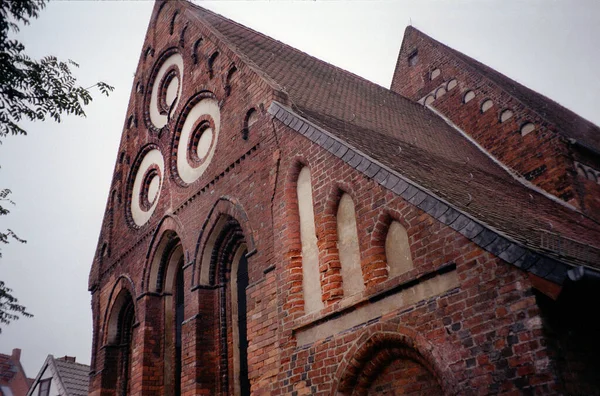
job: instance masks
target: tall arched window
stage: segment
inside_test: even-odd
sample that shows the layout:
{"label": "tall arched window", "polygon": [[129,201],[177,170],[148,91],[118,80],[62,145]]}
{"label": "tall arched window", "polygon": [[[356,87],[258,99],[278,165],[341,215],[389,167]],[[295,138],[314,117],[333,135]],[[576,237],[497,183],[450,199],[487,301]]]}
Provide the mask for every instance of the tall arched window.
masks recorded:
{"label": "tall arched window", "polygon": [[317,240],[315,228],[313,205],[311,177],[310,171],[308,167],[303,167],[299,174],[297,182],[297,191],[300,226],[300,232],[302,248],[302,267],[303,281],[304,303],[305,313],[309,313],[323,308],[319,269]]}
{"label": "tall arched window", "polygon": [[165,324],[164,342],[165,364],[165,386],[164,395],[170,395],[177,396],[181,395],[182,373],[182,327],[184,319],[185,297],[183,259],[183,249],[177,238],[173,242],[175,246],[167,249],[162,256],[161,269],[159,273],[158,280],[157,289],[163,292]]}
{"label": "tall arched window", "polygon": [[135,314],[135,309],[133,300],[130,294],[127,290],[122,290],[116,297],[108,323],[107,334],[107,343],[105,349],[105,358],[106,362],[104,368],[107,374],[103,376],[106,380],[105,388],[114,389],[114,394],[124,396],[130,393],[131,364],[132,352],[133,329]]}
{"label": "tall arched window", "polygon": [[149,291],[159,293],[162,297],[162,306],[164,318],[164,325],[162,335],[163,367],[163,395],[170,396],[178,396],[182,394],[182,382],[183,366],[182,362],[183,350],[183,327],[185,307],[184,254],[180,239],[174,231],[169,230],[164,232],[156,246],[149,276]]}
{"label": "tall arched window", "polygon": [[210,236],[207,241],[210,249],[210,284],[219,285],[218,294],[218,339],[219,373],[220,383],[214,393],[239,395],[243,396],[250,395],[250,388],[248,360],[248,350],[249,342],[247,328],[247,299],[246,292],[250,279],[248,268],[247,247],[241,226],[235,219],[227,215],[222,215],[216,224],[219,228],[212,229],[216,237]]}
{"label": "tall arched window", "polygon": [[236,395],[250,395],[250,385],[248,373],[248,346],[247,323],[247,302],[246,289],[249,285],[248,262],[246,257],[247,249],[245,245],[239,247],[232,261],[231,280],[232,316],[233,343],[234,379],[234,391]]}
{"label": "tall arched window", "polygon": [[341,268],[343,292],[345,297],[355,294],[364,290],[364,283],[361,266],[355,211],[355,207],[352,198],[347,194],[343,194],[340,200],[337,213],[337,225],[338,247]]}

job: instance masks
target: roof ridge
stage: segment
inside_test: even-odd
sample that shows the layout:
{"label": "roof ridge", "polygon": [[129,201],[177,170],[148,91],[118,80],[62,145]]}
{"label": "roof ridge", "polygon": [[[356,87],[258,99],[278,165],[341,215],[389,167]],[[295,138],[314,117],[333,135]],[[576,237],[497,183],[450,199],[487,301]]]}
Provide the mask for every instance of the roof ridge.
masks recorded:
{"label": "roof ridge", "polygon": [[77,365],[89,368],[92,366],[82,363],[74,361],[76,362],[73,362],[64,360],[60,358],[55,358],[56,363],[57,362],[60,362],[61,364],[70,365]]}

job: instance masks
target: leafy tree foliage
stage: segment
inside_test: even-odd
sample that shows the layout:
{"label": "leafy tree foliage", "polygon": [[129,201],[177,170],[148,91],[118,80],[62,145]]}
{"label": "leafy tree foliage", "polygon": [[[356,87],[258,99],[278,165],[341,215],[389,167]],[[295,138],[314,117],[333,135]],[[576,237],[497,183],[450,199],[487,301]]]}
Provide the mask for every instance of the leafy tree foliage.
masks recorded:
{"label": "leafy tree foliage", "polygon": [[[33,59],[25,53],[25,46],[15,38],[9,37],[10,32],[17,33],[20,25],[28,25],[31,18],[36,18],[49,0],[0,0],[0,139],[10,135],[26,135],[26,130],[20,125],[20,121],[43,121],[48,119],[60,122],[62,117],[66,115],[85,116],[84,107],[92,101],[90,88],[97,88],[103,94],[108,95],[114,88],[103,82],[99,82],[87,88],[78,85],[76,79],[72,74],[71,68],[78,67],[77,63],[70,60],[62,61],[53,56],[46,56],[39,60]],[[24,306],[18,304],[18,300],[11,294],[12,290],[0,280],[0,324],[8,324],[21,316],[31,317]],[[0,188],[0,216],[8,215],[6,204],[15,205],[10,199],[11,190]],[[12,240],[24,243],[11,229],[4,231],[0,228],[0,246]]]}

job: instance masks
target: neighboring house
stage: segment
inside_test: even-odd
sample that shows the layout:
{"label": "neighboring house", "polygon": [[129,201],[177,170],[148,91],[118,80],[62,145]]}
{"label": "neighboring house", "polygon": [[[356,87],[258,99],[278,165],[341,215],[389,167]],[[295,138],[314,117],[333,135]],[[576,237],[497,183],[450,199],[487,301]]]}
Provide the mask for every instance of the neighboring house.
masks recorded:
{"label": "neighboring house", "polygon": [[384,88],[186,1],[157,1],[150,21],[134,81],[97,250],[89,277],[94,322],[90,379],[90,395],[204,395],[497,394],[598,394],[600,390],[600,332],[593,301],[600,301],[600,129],[564,107],[408,26],[390,89]]}
{"label": "neighboring house", "polygon": [[14,348],[11,355],[0,354],[0,396],[25,396],[33,380],[28,379],[20,362],[21,350],[22,349]]}
{"label": "neighboring house", "polygon": [[89,376],[90,366],[82,364],[76,362],[76,358],[67,356],[60,358],[55,358],[49,354],[27,394],[29,396],[81,396],[88,395]]}

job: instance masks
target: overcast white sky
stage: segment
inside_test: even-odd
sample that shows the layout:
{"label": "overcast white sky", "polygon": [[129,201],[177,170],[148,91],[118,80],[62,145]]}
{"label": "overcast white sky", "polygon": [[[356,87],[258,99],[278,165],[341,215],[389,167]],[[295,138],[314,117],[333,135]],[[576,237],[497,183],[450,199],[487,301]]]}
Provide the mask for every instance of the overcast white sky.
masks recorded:
{"label": "overcast white sky", "polygon": [[[3,329],[0,339],[0,353],[9,353],[15,346],[22,349],[22,359],[27,375],[34,378],[47,354],[76,356],[78,361],[89,364],[91,344],[91,309],[87,281],[98,238],[134,74],[154,1],[55,1],[20,34],[31,56],[54,55],[75,60],[81,65],[77,73],[84,87],[103,79],[116,87],[109,99],[96,94],[94,103],[86,109],[88,118],[69,118],[59,125],[49,122],[27,125],[29,136],[9,137],[0,144],[0,188],[10,188],[17,203],[9,216],[0,218],[0,228],[11,228],[29,242],[25,244],[12,243],[2,248],[3,257],[0,261],[0,276],[35,317],[14,322]],[[600,1],[535,0],[527,1],[322,1],[197,1],[201,5],[386,87],[390,84],[404,29],[409,22],[434,38],[473,57],[557,101],[599,125],[600,66]]]}

